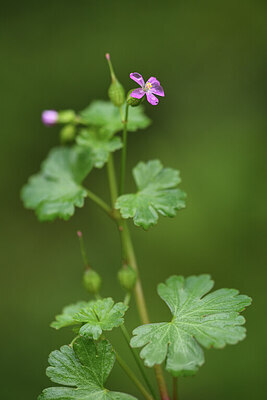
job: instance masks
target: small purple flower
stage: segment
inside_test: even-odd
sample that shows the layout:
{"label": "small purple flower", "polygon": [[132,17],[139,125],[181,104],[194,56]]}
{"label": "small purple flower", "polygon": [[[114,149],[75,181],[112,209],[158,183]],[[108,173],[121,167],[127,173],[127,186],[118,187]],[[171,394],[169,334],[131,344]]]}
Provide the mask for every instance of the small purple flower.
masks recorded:
{"label": "small purple flower", "polygon": [[135,98],[140,99],[145,95],[147,96],[147,99],[149,103],[153,105],[157,105],[159,101],[155,95],[154,94],[164,97],[165,96],[163,88],[160,86],[160,82],[154,77],[150,77],[148,81],[145,83],[143,78],[141,74],[140,74],[136,72],[130,74],[130,78],[140,85],[142,87],[137,89],[136,89],[131,92],[131,97]]}
{"label": "small purple flower", "polygon": [[44,110],[42,114],[42,120],[43,124],[47,126],[51,126],[56,124],[58,120],[58,112],[54,110]]}

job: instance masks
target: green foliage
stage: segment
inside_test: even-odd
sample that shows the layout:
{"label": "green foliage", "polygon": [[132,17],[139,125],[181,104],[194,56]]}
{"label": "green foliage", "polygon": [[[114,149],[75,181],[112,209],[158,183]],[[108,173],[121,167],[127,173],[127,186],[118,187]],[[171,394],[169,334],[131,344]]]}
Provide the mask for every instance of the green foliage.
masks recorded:
{"label": "green foliage", "polygon": [[89,302],[81,301],[74,304],[69,305],[63,308],[63,309],[61,314],[56,316],[55,318],[56,320],[52,322],[50,326],[58,330],[58,329],[69,326],[80,324],[74,319],[74,315],[76,315],[80,310],[89,305],[93,302],[91,301]]}
{"label": "green foliage", "polygon": [[[79,114],[84,122],[85,123],[91,126],[98,127],[100,131],[107,134],[111,136],[116,133],[123,130],[123,125],[121,120],[121,116],[118,108],[110,102],[97,100],[99,101],[94,101],[84,110]],[[139,129],[143,129],[149,126],[151,122],[149,118],[144,114],[142,107],[138,107],[130,110],[128,124],[128,131],[135,131]]]}
{"label": "green foliage", "polygon": [[94,165],[97,168],[102,168],[107,161],[109,156],[110,152],[114,152],[122,147],[122,143],[120,137],[111,137],[110,133],[103,131],[99,129],[89,128],[91,129],[82,129],[78,136],[76,140],[79,145],[90,149],[92,153]]}
{"label": "green foliage", "polygon": [[71,148],[62,147],[53,149],[41,166],[41,172],[32,176],[22,190],[21,196],[25,207],[31,209],[35,210],[36,214],[40,221],[54,220],[57,217],[67,220],[73,215],[76,207],[82,207],[84,203],[84,199],[87,195],[86,191],[80,184],[93,167],[92,155],[90,151],[80,147],[75,146]]}
{"label": "green foliage", "polygon": [[85,324],[80,328],[80,335],[92,337],[96,340],[100,337],[103,331],[109,331],[116,327],[121,326],[124,322],[123,317],[128,307],[123,303],[121,302],[114,304],[114,301],[110,298],[105,298],[107,299],[98,300],[89,304],[78,312],[74,317],[75,321]]}
{"label": "green foliage", "polygon": [[132,400],[135,398],[127,394],[110,391],[104,387],[104,385],[113,367],[115,360],[115,354],[109,342],[105,340],[97,343],[90,339],[80,337],[74,343],[72,348],[69,346],[62,346],[60,350],[53,351],[49,357],[49,362],[50,366],[47,369],[47,375],[53,382],[63,386],[57,387],[51,387],[44,390],[37,400]]}
{"label": "green foliage", "polygon": [[144,347],[139,355],[144,359],[146,365],[150,367],[162,363],[167,357],[166,369],[175,376],[193,374],[204,362],[204,355],[201,346],[208,347],[222,348],[227,344],[234,344],[245,338],[245,329],[243,325],[246,319],[238,314],[251,304],[251,300],[248,296],[242,295],[235,289],[223,289],[217,290],[203,297],[207,293],[211,290],[214,284],[209,275],[202,275],[185,278],[180,276],[172,276],[165,283],[158,284],[158,295],[166,302],[174,318],[169,322],[149,324],[138,327],[133,332],[134,336],[131,341],[132,347]]}
{"label": "green foliage", "polygon": [[128,308],[124,303],[120,302],[114,304],[113,298],[106,298],[101,300],[86,302],[79,302],[64,308],[62,314],[56,316],[56,321],[52,322],[51,327],[58,329],[72,325],[79,325],[83,324],[79,331],[80,335],[92,337],[96,340],[100,337],[103,331],[109,331],[116,327],[117,327],[124,323],[123,317]]}
{"label": "green foliage", "polygon": [[141,162],[134,168],[133,173],[138,190],[138,192],[134,194],[128,194],[120,196],[117,200],[115,207],[119,209],[123,218],[133,218],[135,225],[141,226],[145,229],[147,229],[151,226],[156,224],[158,220],[158,213],[162,215],[171,217],[175,216],[177,210],[185,207],[185,193],[175,187],[180,183],[179,171],[168,168],[164,168],[159,160],[154,160],[146,163]]}

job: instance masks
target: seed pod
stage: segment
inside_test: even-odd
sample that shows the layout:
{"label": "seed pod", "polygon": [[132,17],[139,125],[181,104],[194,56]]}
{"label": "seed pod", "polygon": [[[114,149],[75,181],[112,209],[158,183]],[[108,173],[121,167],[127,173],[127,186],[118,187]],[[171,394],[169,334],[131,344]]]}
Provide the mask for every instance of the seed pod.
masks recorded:
{"label": "seed pod", "polygon": [[137,277],[136,271],[131,267],[132,266],[127,265],[121,268],[118,273],[118,279],[122,287],[127,291],[132,291],[135,286]]}
{"label": "seed pod", "polygon": [[108,94],[110,99],[115,106],[119,107],[123,105],[125,101],[125,91],[123,87],[117,79],[113,81],[112,82],[108,90]]}
{"label": "seed pod", "polygon": [[135,98],[131,97],[131,94],[133,90],[134,90],[136,89],[132,89],[128,92],[127,97],[127,104],[133,107],[139,106],[144,100],[145,96],[144,96],[140,99]]}
{"label": "seed pod", "polygon": [[102,280],[100,276],[95,270],[91,269],[87,269],[84,274],[83,277],[83,282],[84,286],[88,292],[92,294],[96,294],[99,292],[101,285]]}
{"label": "seed pod", "polygon": [[74,111],[72,110],[63,110],[58,112],[58,122],[64,124],[70,123],[75,121],[76,115]]}
{"label": "seed pod", "polygon": [[123,105],[125,101],[125,91],[123,87],[116,77],[111,61],[109,53],[105,54],[107,60],[110,71],[111,80],[112,82],[108,90],[108,94],[110,99],[115,106],[119,107]]}
{"label": "seed pod", "polygon": [[61,129],[60,134],[60,139],[62,143],[67,143],[73,141],[75,137],[76,130],[74,125],[70,124],[68,124]]}

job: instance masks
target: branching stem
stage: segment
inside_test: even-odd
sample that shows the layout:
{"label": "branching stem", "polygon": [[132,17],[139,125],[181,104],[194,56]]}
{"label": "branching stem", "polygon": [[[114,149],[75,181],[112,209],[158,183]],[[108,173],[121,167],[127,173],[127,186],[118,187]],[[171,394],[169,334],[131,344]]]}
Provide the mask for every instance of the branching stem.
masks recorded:
{"label": "branching stem", "polygon": [[136,351],[130,345],[130,336],[125,326],[126,325],[121,325],[121,330],[125,339],[132,354],[137,365],[150,392],[153,397],[156,398],[155,392],[154,392],[153,388],[150,383],[143,365]]}
{"label": "branching stem", "polygon": [[154,400],[153,398],[148,392],[143,385],[139,380],[134,373],[128,366],[125,361],[121,358],[119,354],[116,351],[116,358],[118,362],[121,367],[132,381],[142,394],[145,398],[147,400]]}
{"label": "branching stem", "polygon": [[[143,324],[147,324],[150,322],[149,319],[144,295],[142,285],[138,271],[138,267],[134,250],[129,230],[128,229],[127,222],[119,216],[116,219],[119,231],[121,236],[123,260],[131,266],[137,273],[137,279],[135,287],[135,297],[140,318]],[[110,190],[111,193],[112,205],[114,207],[116,201],[117,195],[117,186],[113,160],[112,154],[110,154],[109,160],[107,165]],[[169,400],[169,397],[166,384],[162,370],[161,365],[156,365],[154,366],[157,381],[161,397],[162,400]],[[126,151],[125,156],[121,158],[124,159],[124,170],[123,175],[125,171]],[[126,109],[127,117],[128,119],[128,111],[126,105]],[[125,130],[127,136],[127,124]]]}
{"label": "branching stem", "polygon": [[108,204],[99,197],[92,192],[90,190],[86,189],[87,193],[87,196],[99,206],[110,216],[112,216],[112,210]]}

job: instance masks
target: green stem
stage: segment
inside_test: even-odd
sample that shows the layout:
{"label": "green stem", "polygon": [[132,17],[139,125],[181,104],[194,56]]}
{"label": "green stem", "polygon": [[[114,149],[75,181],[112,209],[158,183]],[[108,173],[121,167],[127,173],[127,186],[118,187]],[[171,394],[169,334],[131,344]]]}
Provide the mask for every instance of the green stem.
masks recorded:
{"label": "green stem", "polygon": [[108,214],[111,216],[112,216],[112,210],[108,204],[99,197],[89,190],[87,189],[86,188],[87,196],[99,206]]}
{"label": "green stem", "polygon": [[122,121],[124,126],[123,127],[123,144],[121,160],[121,170],[120,189],[120,195],[124,194],[125,176],[126,165],[127,147],[127,132],[128,116],[128,112],[129,106],[130,105],[126,104],[125,112],[125,116],[123,121]]}
{"label": "green stem", "polygon": [[127,292],[125,296],[124,301],[123,301],[126,306],[128,306],[130,302],[131,298],[131,293],[129,292]]}
{"label": "green stem", "polygon": [[115,203],[118,196],[116,180],[113,157],[112,153],[110,153],[107,166],[108,176],[110,190],[112,205],[114,209],[114,207]]}
{"label": "green stem", "polygon": [[173,400],[178,400],[178,396],[177,385],[177,379],[178,381],[177,377],[173,377]]}
{"label": "green stem", "polygon": [[146,372],[142,363],[136,351],[130,345],[130,336],[125,326],[126,325],[121,325],[121,330],[125,339],[132,354],[138,367],[149,390],[151,394],[155,399],[156,397],[156,396],[152,387],[146,374]]}
{"label": "green stem", "polygon": [[[138,274],[138,268],[135,254],[129,230],[126,221],[121,218],[118,222],[119,232],[120,230],[123,249],[123,256],[125,257],[125,261],[130,265],[136,270]],[[141,281],[139,275],[138,275],[136,283],[135,290],[135,296],[138,310],[141,320],[143,324],[148,324],[150,323],[145,300],[142,286]],[[163,400],[169,400],[169,397],[167,388],[162,369],[160,365],[156,365],[154,366],[157,381],[160,392],[161,398]]]}
{"label": "green stem", "polygon": [[[120,218],[121,217],[116,217],[118,227],[121,237],[122,246],[122,250],[124,261],[130,265],[136,270],[137,274],[137,279],[134,291],[135,291],[135,297],[138,310],[140,318],[143,324],[147,324],[150,322],[149,319],[145,300],[142,286],[140,278],[138,274],[138,268],[134,250],[129,230],[126,221]],[[113,208],[117,197],[117,186],[112,155],[111,153],[109,159],[107,166],[110,190]],[[163,400],[169,400],[169,397],[163,373],[160,365],[156,365],[154,366],[157,381],[160,392],[161,398]],[[127,134],[127,128],[126,131]]]}
{"label": "green stem", "polygon": [[128,366],[125,362],[119,355],[116,351],[116,358],[118,362],[121,367],[132,381],[136,386],[145,398],[147,400],[153,400],[153,398],[148,392],[143,385]]}
{"label": "green stem", "polygon": [[149,323],[149,319],[146,305],[144,295],[140,278],[138,274],[138,268],[134,251],[130,235],[127,224],[125,220],[122,219],[118,221],[119,229],[121,236],[123,251],[123,256],[125,259],[124,261],[132,267],[132,268],[136,270],[137,274],[137,279],[135,287],[135,296],[140,317],[141,321],[145,324]]}

